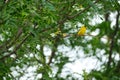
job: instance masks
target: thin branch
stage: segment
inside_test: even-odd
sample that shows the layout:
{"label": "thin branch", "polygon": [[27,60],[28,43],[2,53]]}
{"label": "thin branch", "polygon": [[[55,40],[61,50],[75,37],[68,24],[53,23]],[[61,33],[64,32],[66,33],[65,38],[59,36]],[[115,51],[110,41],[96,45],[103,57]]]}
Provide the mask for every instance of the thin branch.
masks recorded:
{"label": "thin branch", "polygon": [[23,30],[21,29],[23,28],[19,28],[17,32],[17,34],[13,41],[12,41],[10,45],[6,46],[7,49],[11,47],[19,38],[21,35]]}
{"label": "thin branch", "polygon": [[52,59],[55,57],[56,47],[57,49],[57,44],[55,43],[59,42],[57,36],[55,39],[54,46],[52,50],[51,55],[47,64],[50,65],[52,63]]}
{"label": "thin branch", "polygon": [[[89,8],[93,7],[91,5],[87,7],[83,10],[74,15],[68,16],[68,19],[72,19],[78,16],[89,9]],[[93,3],[95,4],[101,0],[97,0]]]}
{"label": "thin branch", "polygon": [[112,55],[115,42],[115,37],[117,33],[119,30],[119,20],[120,12],[118,10],[117,12],[116,21],[116,25],[115,29],[111,38],[111,42],[110,47],[109,56],[107,66],[108,71],[109,70],[111,62],[112,62]]}
{"label": "thin branch", "polygon": [[16,46],[14,50],[10,53],[0,58],[0,60],[4,60],[9,57],[13,54],[17,53],[16,52],[26,40],[31,34],[30,33],[18,44],[20,45]]}
{"label": "thin branch", "polygon": [[49,59],[49,62],[47,63],[49,66],[52,62],[52,60],[55,55],[56,50],[55,52],[54,48],[51,53],[51,55]]}
{"label": "thin branch", "polygon": [[19,28],[15,37],[12,37],[14,38],[7,41],[1,45],[0,46],[0,47],[3,51],[0,52],[3,53],[7,51],[8,51],[9,48],[14,45],[21,35],[22,33],[22,28]]}

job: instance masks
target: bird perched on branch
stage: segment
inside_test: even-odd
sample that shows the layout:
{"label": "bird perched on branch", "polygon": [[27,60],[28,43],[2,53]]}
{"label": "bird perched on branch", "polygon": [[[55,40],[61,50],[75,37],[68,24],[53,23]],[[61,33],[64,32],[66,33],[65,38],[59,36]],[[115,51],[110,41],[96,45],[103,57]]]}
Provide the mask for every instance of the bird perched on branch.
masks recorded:
{"label": "bird perched on branch", "polygon": [[84,24],[79,30],[77,34],[79,36],[84,36],[86,32],[86,28]]}

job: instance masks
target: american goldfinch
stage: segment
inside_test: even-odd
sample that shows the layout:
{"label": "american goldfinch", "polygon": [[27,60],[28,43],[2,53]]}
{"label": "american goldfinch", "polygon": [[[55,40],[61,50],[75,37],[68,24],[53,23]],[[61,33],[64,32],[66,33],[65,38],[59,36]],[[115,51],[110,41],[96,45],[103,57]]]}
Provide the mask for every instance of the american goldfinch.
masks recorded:
{"label": "american goldfinch", "polygon": [[77,34],[79,36],[84,36],[86,31],[86,27],[83,25],[79,30]]}

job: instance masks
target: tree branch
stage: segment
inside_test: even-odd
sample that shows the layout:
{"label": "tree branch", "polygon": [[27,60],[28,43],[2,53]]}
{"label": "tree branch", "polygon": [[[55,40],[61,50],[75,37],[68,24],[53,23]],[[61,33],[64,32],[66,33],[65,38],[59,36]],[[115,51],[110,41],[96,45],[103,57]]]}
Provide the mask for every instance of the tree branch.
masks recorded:
{"label": "tree branch", "polygon": [[0,58],[0,60],[4,60],[9,57],[13,54],[17,53],[16,52],[26,40],[31,34],[30,32],[20,43],[16,46],[12,52]]}
{"label": "tree branch", "polygon": [[112,62],[112,55],[115,42],[115,37],[117,33],[119,30],[119,18],[120,12],[118,10],[117,12],[116,21],[116,25],[115,29],[111,38],[110,48],[108,60],[107,65],[107,69],[109,70],[111,62]]}
{"label": "tree branch", "polygon": [[[91,5],[89,6],[83,10],[74,15],[68,16],[68,19],[72,19],[78,16],[82,13],[89,9],[90,7],[91,9]],[[93,3],[95,4],[101,0],[97,0]]]}
{"label": "tree branch", "polygon": [[11,47],[19,38],[21,35],[23,30],[21,29],[23,28],[19,28],[17,32],[17,34],[13,41],[12,41],[10,45],[6,46],[7,48],[7,49]]}
{"label": "tree branch", "polygon": [[1,45],[0,46],[0,47],[3,51],[0,52],[3,53],[7,51],[8,51],[9,48],[14,45],[21,35],[22,33],[22,28],[19,28],[16,35],[14,36],[16,37],[12,37],[14,38],[7,41]]}
{"label": "tree branch", "polygon": [[54,48],[51,53],[51,55],[48,63],[46,64],[50,65],[51,62],[52,64],[52,60],[55,55],[56,50],[55,52]]}
{"label": "tree branch", "polygon": [[53,57],[54,58],[57,46],[57,44],[55,43],[59,42],[59,39],[56,37],[55,39],[54,46],[52,50],[50,58],[47,64],[50,65],[52,62]]}

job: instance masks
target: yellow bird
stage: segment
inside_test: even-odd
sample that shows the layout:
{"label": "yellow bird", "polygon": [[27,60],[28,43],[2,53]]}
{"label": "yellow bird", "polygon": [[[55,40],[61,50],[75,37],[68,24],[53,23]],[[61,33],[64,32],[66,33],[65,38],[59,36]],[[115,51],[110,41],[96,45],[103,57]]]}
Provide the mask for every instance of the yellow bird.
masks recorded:
{"label": "yellow bird", "polygon": [[83,25],[79,30],[77,34],[79,36],[84,36],[86,32],[86,27]]}

